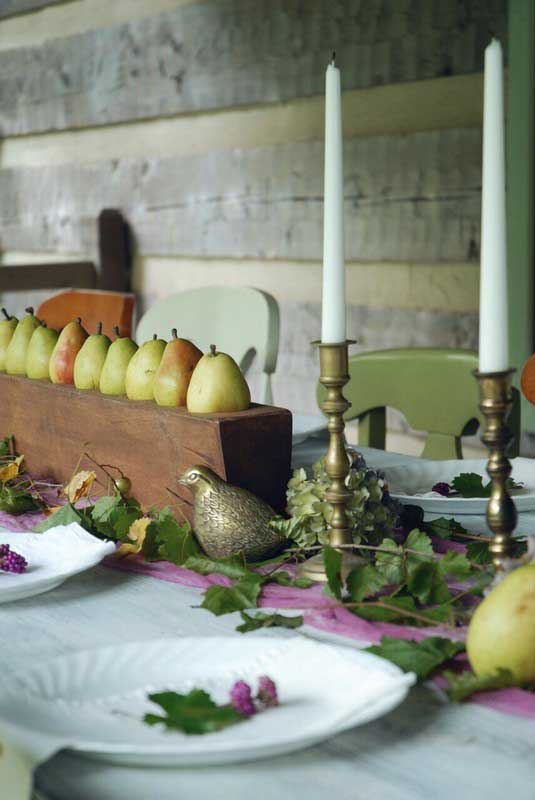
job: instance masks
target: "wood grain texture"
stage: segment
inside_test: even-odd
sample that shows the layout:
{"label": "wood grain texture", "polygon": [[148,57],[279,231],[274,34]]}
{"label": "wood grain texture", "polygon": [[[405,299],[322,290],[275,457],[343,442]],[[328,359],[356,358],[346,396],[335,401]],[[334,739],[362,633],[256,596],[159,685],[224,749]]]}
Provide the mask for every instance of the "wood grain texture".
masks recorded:
{"label": "wood grain texture", "polygon": [[49,6],[65,2],[65,0],[0,0],[0,19],[4,19],[10,17],[43,9]]}
{"label": "wood grain texture", "polygon": [[142,503],[148,505],[169,501],[167,486],[180,496],[180,508],[187,517],[191,517],[191,493],[176,481],[187,467],[196,464],[205,464],[231,483],[247,488],[265,500],[280,512],[284,509],[286,484],[290,473],[291,435],[292,424],[290,411],[258,405],[239,413],[195,416],[180,408],[161,408],[154,403],[130,401],[125,398],[108,397],[93,391],[80,391],[71,386],[54,385],[40,381],[0,374],[0,395],[2,399],[2,425],[15,439],[17,450],[26,455],[27,470],[35,476],[49,477],[60,482],[68,480],[82,453],[86,451],[100,463],[118,465],[132,481],[132,494]]}
{"label": "wood grain texture", "polygon": [[104,124],[151,117],[248,105],[280,102],[324,93],[324,70],[334,48],[343,71],[343,89],[356,88],[480,71],[489,29],[505,41],[506,17],[503,0],[362,0],[206,0],[168,12],[147,17],[118,26],[52,40],[39,47],[18,49],[0,53],[0,129],[4,136]]}
{"label": "wood grain texture", "polygon": [[[322,251],[323,185],[323,144],[318,142],[302,142],[261,148],[215,152],[192,157],[149,158],[2,170],[0,174],[0,244],[4,250],[94,252],[96,231],[93,220],[103,205],[120,208],[132,227],[139,254],[306,259],[318,259]],[[478,129],[458,129],[435,132],[350,139],[345,142],[346,256],[348,260],[428,261],[471,259],[479,241],[481,166],[481,135]]]}

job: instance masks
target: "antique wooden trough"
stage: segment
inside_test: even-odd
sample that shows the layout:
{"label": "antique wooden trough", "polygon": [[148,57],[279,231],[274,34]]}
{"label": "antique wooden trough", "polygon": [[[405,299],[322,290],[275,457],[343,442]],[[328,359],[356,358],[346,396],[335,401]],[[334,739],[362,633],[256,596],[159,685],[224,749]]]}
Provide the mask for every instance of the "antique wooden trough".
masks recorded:
{"label": "antique wooden trough", "polygon": [[[118,467],[132,481],[132,494],[145,506],[178,503],[182,512],[191,520],[191,497],[188,490],[176,481],[188,466],[199,463],[208,466],[229,483],[248,489],[269,503],[279,512],[284,509],[286,484],[290,473],[292,422],[291,413],[284,409],[253,404],[247,411],[221,414],[192,415],[182,408],[162,408],[153,403],[106,396],[94,391],[80,391],[73,387],[0,374],[0,436],[14,435],[17,453],[24,453],[27,470],[32,476],[64,483],[70,478],[84,452],[100,463]],[[166,491],[167,487],[177,494],[178,499]]]}

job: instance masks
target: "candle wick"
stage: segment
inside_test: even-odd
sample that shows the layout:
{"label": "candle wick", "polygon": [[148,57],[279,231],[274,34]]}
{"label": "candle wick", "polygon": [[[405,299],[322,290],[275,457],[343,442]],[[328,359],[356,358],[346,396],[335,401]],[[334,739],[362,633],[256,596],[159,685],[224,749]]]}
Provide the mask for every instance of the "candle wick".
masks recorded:
{"label": "candle wick", "polygon": [[332,56],[331,65],[334,66],[335,66],[336,52],[337,51],[333,51]]}

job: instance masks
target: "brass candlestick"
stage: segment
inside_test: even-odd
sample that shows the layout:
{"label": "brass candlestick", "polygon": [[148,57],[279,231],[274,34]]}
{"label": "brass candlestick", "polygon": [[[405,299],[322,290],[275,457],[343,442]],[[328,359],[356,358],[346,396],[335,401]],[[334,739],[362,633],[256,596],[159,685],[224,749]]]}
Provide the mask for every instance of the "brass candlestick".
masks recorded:
{"label": "brass candlestick", "polygon": [[480,396],[480,408],[486,420],[486,428],[481,438],[490,451],[487,470],[492,482],[491,493],[486,516],[488,525],[494,535],[490,548],[496,569],[503,570],[506,560],[512,557],[512,534],[516,526],[517,516],[515,504],[509,493],[507,483],[512,468],[506,452],[512,438],[511,432],[506,423],[513,404],[512,379],[515,370],[511,369],[503,372],[485,373],[475,371],[475,376],[479,384]]}
{"label": "brass candlestick", "polygon": [[[352,493],[347,489],[345,481],[350,469],[350,464],[345,445],[344,434],[345,423],[343,415],[351,405],[344,396],[343,387],[349,382],[348,365],[348,346],[354,342],[350,340],[336,344],[313,342],[319,346],[320,358],[320,383],[326,388],[326,396],[320,407],[329,420],[327,426],[330,436],[325,463],[326,471],[331,484],[324,497],[333,509],[329,530],[329,544],[335,548],[345,545],[352,545],[353,541],[347,517],[346,508]],[[307,560],[301,567],[301,575],[317,581],[326,581],[323,558],[321,554]],[[361,562],[347,549],[342,551],[344,558],[344,572],[348,571],[354,563]]]}

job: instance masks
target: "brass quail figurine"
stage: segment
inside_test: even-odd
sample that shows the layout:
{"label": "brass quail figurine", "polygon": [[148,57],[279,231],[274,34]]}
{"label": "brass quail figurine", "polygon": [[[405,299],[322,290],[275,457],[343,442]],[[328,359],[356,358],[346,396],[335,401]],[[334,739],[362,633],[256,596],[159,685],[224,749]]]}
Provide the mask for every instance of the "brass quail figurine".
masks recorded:
{"label": "brass quail figurine", "polygon": [[195,465],[187,469],[178,482],[190,488],[193,495],[193,529],[205,553],[214,558],[228,557],[240,554],[248,561],[261,561],[274,555],[281,550],[286,540],[278,533],[269,527],[269,522],[277,513],[266,503],[247,490],[229,485],[210,469],[204,466]]}

